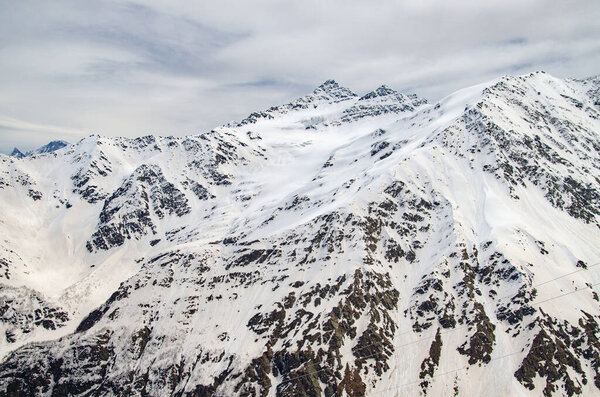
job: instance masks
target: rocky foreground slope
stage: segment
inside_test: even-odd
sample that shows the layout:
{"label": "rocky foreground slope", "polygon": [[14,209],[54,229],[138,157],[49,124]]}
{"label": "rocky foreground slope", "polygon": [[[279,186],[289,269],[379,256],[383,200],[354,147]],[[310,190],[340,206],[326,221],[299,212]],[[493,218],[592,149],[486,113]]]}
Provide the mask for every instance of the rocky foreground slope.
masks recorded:
{"label": "rocky foreground slope", "polygon": [[598,395],[600,389],[600,80],[560,80],[542,72],[519,77],[508,77],[460,91],[435,104],[381,87],[361,97],[329,80],[307,96],[200,135],[183,137],[106,138],[94,135],[52,153],[23,158],[0,157],[0,395],[290,396],[476,395]]}

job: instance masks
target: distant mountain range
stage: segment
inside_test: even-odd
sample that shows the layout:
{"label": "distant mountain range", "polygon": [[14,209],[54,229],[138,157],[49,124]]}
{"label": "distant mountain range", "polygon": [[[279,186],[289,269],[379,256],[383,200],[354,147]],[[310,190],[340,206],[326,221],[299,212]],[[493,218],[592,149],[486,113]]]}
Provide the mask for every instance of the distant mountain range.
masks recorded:
{"label": "distant mountain range", "polygon": [[65,141],[59,140],[55,140],[57,141],[52,141],[45,145],[37,149],[23,153],[16,146],[13,150],[10,155],[10,156],[14,157],[19,158],[29,157],[38,155],[53,152],[63,148],[69,145],[69,143]]}
{"label": "distant mountain range", "polygon": [[462,90],[434,103],[382,86],[360,96],[330,79],[305,97],[252,114],[244,119],[196,136],[174,137],[109,138],[93,135],[73,144],[53,143],[31,154],[63,148],[52,155],[0,158],[0,395],[17,396],[517,396],[600,395],[600,80],[559,79],[540,72],[521,76],[506,76]]}

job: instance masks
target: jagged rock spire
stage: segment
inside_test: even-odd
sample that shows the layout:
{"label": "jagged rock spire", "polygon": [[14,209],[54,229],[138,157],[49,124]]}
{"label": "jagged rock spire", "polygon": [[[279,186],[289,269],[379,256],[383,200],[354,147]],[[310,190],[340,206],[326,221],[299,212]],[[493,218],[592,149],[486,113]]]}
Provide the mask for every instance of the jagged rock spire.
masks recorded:
{"label": "jagged rock spire", "polygon": [[21,158],[25,157],[25,153],[24,155],[16,146],[11,153],[10,156],[12,157]]}

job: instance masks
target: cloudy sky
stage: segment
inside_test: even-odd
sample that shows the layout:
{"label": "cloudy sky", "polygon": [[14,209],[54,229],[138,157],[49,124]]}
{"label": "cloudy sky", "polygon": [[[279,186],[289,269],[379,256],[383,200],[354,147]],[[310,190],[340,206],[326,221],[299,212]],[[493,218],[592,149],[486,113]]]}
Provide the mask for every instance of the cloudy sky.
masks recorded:
{"label": "cloudy sky", "polygon": [[479,83],[501,75],[543,70],[559,77],[586,77],[600,73],[600,0],[520,0],[484,1],[384,0],[186,1],[162,0],[126,1],[66,1],[0,0],[0,152],[10,152],[15,145],[26,151],[56,138],[74,142],[91,132],[109,136],[176,135],[195,134],[232,120],[239,120],[252,111],[283,103],[309,92],[329,77],[360,94],[384,84],[405,92],[413,92],[434,101],[462,87]]}

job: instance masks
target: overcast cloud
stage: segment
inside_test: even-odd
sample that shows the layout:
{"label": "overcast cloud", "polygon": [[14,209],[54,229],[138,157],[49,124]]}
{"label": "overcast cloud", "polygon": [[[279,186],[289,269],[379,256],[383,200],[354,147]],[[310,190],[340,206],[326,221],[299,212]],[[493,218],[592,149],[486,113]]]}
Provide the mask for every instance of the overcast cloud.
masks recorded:
{"label": "overcast cloud", "polygon": [[600,0],[447,1],[410,0],[386,1],[315,0],[257,1],[56,1],[0,0],[0,152],[9,153],[15,145],[26,151],[56,138],[74,142],[91,132],[109,136],[182,135],[202,132],[260,109],[285,102],[309,92],[330,77],[360,94],[383,84],[435,101],[455,90],[503,75],[543,70],[559,77],[586,77],[600,73]]}

